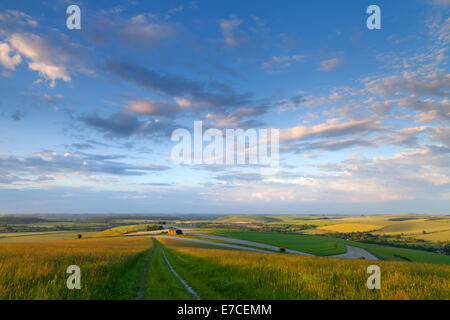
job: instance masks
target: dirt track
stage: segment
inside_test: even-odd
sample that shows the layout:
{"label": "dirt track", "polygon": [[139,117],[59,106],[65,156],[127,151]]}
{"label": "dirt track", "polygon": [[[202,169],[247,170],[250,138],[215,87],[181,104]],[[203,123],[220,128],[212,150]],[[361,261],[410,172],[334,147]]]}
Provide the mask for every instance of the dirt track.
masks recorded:
{"label": "dirt track", "polygon": [[360,248],[352,246],[346,245],[347,251],[346,253],[338,255],[334,255],[330,257],[333,257],[338,258],[359,259],[363,257],[364,259],[371,260],[379,260],[379,259],[369,252],[367,250]]}

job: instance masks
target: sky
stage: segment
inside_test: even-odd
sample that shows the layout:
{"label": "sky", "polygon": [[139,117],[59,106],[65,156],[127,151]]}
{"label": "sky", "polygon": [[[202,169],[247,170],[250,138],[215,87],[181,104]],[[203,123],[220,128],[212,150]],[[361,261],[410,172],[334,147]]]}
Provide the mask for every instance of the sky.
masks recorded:
{"label": "sky", "polygon": [[[0,2],[0,213],[165,213],[240,214],[376,214],[413,213],[450,214],[450,78],[448,61],[450,37],[450,0],[372,1],[358,0],[336,1],[172,1],[26,1]],[[176,163],[171,155],[178,142],[171,139],[173,132],[179,128],[193,133],[194,121],[202,121],[204,129],[215,129],[225,134],[225,129],[279,129],[279,168],[271,175],[261,174],[262,163],[228,164]],[[81,29],[68,29],[66,8],[73,3],[81,9]],[[368,29],[366,8],[374,3],[380,7],[381,29]]]}

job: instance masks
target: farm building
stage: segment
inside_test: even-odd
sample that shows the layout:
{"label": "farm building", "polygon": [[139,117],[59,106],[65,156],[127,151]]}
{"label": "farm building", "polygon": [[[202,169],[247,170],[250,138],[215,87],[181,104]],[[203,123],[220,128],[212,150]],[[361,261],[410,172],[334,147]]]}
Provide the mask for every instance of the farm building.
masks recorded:
{"label": "farm building", "polygon": [[171,235],[179,235],[183,234],[182,230],[178,229],[169,229],[168,234]]}

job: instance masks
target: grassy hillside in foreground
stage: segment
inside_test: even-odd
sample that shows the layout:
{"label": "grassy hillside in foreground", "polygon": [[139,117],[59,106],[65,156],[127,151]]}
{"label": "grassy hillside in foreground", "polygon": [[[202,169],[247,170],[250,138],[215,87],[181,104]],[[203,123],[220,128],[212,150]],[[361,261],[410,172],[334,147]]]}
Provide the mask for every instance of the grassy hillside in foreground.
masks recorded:
{"label": "grassy hillside in foreground", "polygon": [[[139,280],[153,243],[147,238],[114,238],[112,239],[87,239],[24,243],[5,243],[0,246],[0,299],[134,299],[139,285]],[[69,265],[78,265],[81,270],[81,290],[68,290],[66,284],[69,275],[65,271]]]}
{"label": "grassy hillside in foreground", "polygon": [[414,264],[398,262],[377,262],[381,269],[381,290],[369,290],[366,286],[367,275],[366,269],[373,261],[337,259],[318,257],[308,257],[278,254],[269,254],[193,247],[192,243],[168,239],[159,239],[166,248],[166,254],[175,269],[203,299],[450,299],[450,267],[426,264]]}
{"label": "grassy hillside in foreground", "polygon": [[217,229],[211,232],[216,235],[246,240],[283,247],[308,253],[325,256],[345,253],[346,249],[344,243],[339,239],[320,236],[314,236],[295,234],[289,234],[268,232],[246,231],[224,230]]}

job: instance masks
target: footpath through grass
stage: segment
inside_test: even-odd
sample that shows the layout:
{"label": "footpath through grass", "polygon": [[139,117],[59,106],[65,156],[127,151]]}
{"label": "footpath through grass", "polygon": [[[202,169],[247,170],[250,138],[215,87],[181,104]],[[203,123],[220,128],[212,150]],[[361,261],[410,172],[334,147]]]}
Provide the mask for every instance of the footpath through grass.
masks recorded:
{"label": "footpath through grass", "polygon": [[373,261],[339,259],[288,255],[277,255],[261,253],[205,248],[197,248],[191,243],[169,239],[159,239],[166,248],[165,252],[175,269],[203,299],[450,299],[450,267],[442,265],[378,261],[382,274],[381,290],[369,290],[366,285],[367,277],[366,269]]}
{"label": "footpath through grass", "polygon": [[163,256],[162,247],[157,240],[153,239],[154,243],[153,255],[147,273],[144,297],[142,298],[148,300],[152,299],[161,300],[171,300],[194,299],[192,295],[188,292],[184,286],[174,275],[169,268]]}

